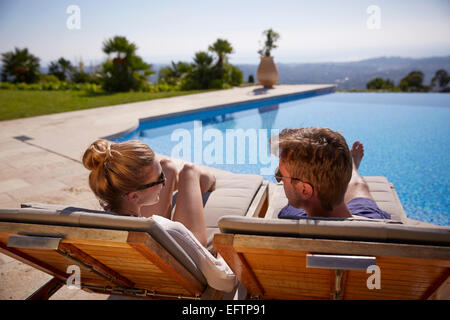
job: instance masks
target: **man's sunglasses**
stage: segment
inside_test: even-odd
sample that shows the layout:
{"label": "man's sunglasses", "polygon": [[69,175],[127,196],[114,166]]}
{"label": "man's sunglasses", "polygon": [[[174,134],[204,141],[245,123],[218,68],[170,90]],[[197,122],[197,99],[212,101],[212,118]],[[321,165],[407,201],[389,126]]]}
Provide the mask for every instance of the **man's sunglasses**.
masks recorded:
{"label": "man's sunglasses", "polygon": [[136,189],[137,191],[142,190],[153,187],[154,186],[161,184],[163,184],[163,186],[165,186],[166,178],[163,171],[161,173],[157,181],[141,186]]}
{"label": "man's sunglasses", "polygon": [[296,180],[305,183],[309,184],[312,188],[314,191],[314,187],[311,183],[307,182],[304,181],[298,178],[292,177],[288,177],[282,176],[280,171],[279,168],[278,166],[275,171],[274,177],[279,184],[281,182],[283,178],[287,179]]}
{"label": "man's sunglasses", "polygon": [[310,183],[302,180],[298,178],[286,177],[281,175],[280,169],[278,166],[275,170],[275,175],[274,173],[275,179],[279,184],[283,178],[287,179],[296,180],[305,183],[309,184],[313,190],[314,192],[314,186]]}
{"label": "man's sunglasses", "polygon": [[282,176],[280,170],[278,166],[275,171],[275,172],[274,176],[277,182],[279,183],[281,182],[283,178],[294,180],[300,181],[303,182],[301,179],[292,177],[288,177]]}

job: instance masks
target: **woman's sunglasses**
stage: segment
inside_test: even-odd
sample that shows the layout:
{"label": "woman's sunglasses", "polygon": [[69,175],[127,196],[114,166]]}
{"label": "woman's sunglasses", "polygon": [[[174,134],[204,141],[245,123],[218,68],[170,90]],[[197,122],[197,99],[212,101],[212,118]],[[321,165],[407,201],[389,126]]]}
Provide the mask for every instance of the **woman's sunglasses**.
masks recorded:
{"label": "woman's sunglasses", "polygon": [[161,173],[157,181],[141,186],[136,189],[137,191],[142,190],[153,187],[154,186],[161,184],[163,184],[163,186],[165,186],[166,178],[163,171]]}

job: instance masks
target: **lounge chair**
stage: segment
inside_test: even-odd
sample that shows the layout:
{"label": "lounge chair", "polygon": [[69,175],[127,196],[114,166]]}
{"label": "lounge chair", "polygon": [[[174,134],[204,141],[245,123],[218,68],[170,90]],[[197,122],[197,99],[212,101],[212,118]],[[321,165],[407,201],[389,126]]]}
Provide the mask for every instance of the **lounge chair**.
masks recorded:
{"label": "lounge chair", "polygon": [[[73,271],[69,266],[75,265],[80,268],[81,279],[80,286],[86,291],[116,295],[123,295],[135,297],[162,299],[178,298],[199,299],[223,298],[227,292],[234,292],[237,283],[234,275],[224,269],[223,265],[217,265],[218,260],[208,253],[190,238],[187,229],[180,224],[175,232],[169,234],[162,225],[165,219],[126,217],[89,209],[45,204],[24,204],[23,208],[9,209],[0,209],[0,252],[32,266],[55,277],[33,294],[30,299],[47,299],[71,278]],[[205,211],[209,246],[211,246],[213,234],[218,231],[217,220],[223,214],[259,216],[267,205],[267,183],[258,175],[244,175],[216,172],[217,182],[215,191],[211,193],[205,205]]]}
{"label": "lounge chair", "polygon": [[384,177],[365,177],[378,205],[391,214],[393,220],[374,220],[362,218],[336,219],[303,218],[299,220],[277,219],[276,214],[287,202],[282,193],[279,185],[272,185],[271,195],[279,195],[279,203],[271,203],[265,218],[254,218],[230,216],[223,216],[219,221],[220,234],[214,236],[213,245],[234,272],[245,289],[249,298],[272,299],[450,299],[450,227],[442,227],[411,220],[406,217],[393,187]]}

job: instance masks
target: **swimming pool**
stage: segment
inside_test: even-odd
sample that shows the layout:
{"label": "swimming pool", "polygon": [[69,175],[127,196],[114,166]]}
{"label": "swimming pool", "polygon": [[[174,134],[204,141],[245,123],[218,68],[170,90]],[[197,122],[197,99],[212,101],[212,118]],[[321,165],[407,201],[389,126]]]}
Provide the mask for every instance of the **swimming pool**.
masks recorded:
{"label": "swimming pool", "polygon": [[[449,199],[450,179],[450,94],[392,93],[338,93],[324,94],[310,93],[296,96],[269,99],[261,102],[243,104],[185,115],[141,123],[138,129],[116,140],[119,141],[138,139],[148,144],[155,152],[172,156],[178,156],[191,161],[238,173],[250,173],[267,175],[266,179],[274,182],[270,165],[262,160],[264,154],[267,150],[266,142],[271,133],[276,133],[284,128],[293,128],[319,126],[339,130],[346,139],[350,148],[354,140],[364,142],[365,154],[359,169],[360,174],[364,176],[386,176],[395,186],[408,217],[419,220],[441,225],[450,225],[450,203]],[[230,132],[250,133],[246,138],[247,144],[240,148],[236,137],[234,149],[227,149],[234,140],[227,140]],[[190,135],[191,143],[181,145],[181,140]],[[251,141],[257,141],[257,149],[252,147]],[[223,141],[216,145],[218,138]],[[214,141],[216,148],[211,148]]]}

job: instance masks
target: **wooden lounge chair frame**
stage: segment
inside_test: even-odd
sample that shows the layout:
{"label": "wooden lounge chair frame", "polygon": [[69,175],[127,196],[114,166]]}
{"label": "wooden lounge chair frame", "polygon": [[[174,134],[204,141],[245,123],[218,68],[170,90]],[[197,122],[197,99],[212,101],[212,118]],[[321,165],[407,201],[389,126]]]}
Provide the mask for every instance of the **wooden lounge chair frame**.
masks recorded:
{"label": "wooden lounge chair frame", "polygon": [[[303,235],[295,230],[295,235],[284,233],[278,229],[267,232],[267,226],[264,232],[251,225],[248,229],[244,224],[252,221],[238,221],[223,223],[228,217],[224,217],[218,222],[222,233],[214,235],[213,246],[225,260],[247,291],[247,298],[270,299],[450,299],[450,229],[445,230],[444,243],[439,243],[392,240],[385,242],[374,239],[364,239],[364,235],[350,239],[336,237],[329,237],[327,233]],[[388,223],[399,224],[401,220],[412,228],[432,228],[437,226],[409,219],[405,215],[394,186],[383,177],[368,177],[370,189],[377,191],[382,189],[378,183],[388,183],[390,192],[374,194],[376,201],[384,201],[391,199],[391,205],[398,208],[394,219]],[[369,289],[367,284],[368,278],[372,275],[366,271],[369,265],[379,266],[381,289]],[[280,208],[276,207],[275,213],[269,209],[263,220],[266,225],[272,221],[282,221],[274,218]],[[273,192],[283,192],[278,184]]]}
{"label": "wooden lounge chair frame", "polygon": [[[31,295],[28,299],[48,299],[64,285],[72,274],[67,273],[68,267],[75,265],[80,268],[81,280],[81,289],[91,292],[151,299],[222,299],[225,293],[214,289],[197,278],[152,236],[146,232],[45,224],[10,222],[0,222],[0,252],[53,276],[53,278]],[[247,216],[252,217],[262,216],[267,208],[267,183],[264,182],[255,195],[247,212]]]}
{"label": "wooden lounge chair frame", "polygon": [[[133,232],[58,226],[53,228],[52,236],[42,236],[41,225],[33,225],[10,223],[1,223],[0,228],[1,241],[0,246],[2,252],[22,262],[30,265],[55,277],[36,292],[32,294],[31,299],[47,299],[66,283],[71,274],[66,273],[67,268],[72,265],[77,265],[81,272],[81,288],[92,292],[141,297],[199,299],[206,289],[205,285],[198,280],[153,238],[145,232]],[[136,276],[136,271],[146,272],[150,287],[145,286],[146,282]],[[131,260],[139,264],[139,268],[122,262]],[[24,233],[34,235],[13,235],[18,228]],[[157,284],[164,281],[168,282],[164,287]],[[153,277],[158,277],[158,282],[151,281]],[[58,234],[65,235],[59,239]]]}
{"label": "wooden lounge chair frame", "polygon": [[[430,299],[434,298],[449,299],[450,279],[450,247],[438,246],[338,240],[238,234],[215,234],[214,245],[246,289],[250,298],[269,299]],[[308,268],[308,258],[312,255],[330,255],[348,258],[373,258],[380,269],[381,289],[368,289],[367,280],[370,275],[364,270],[344,269],[334,267],[324,268]]]}

